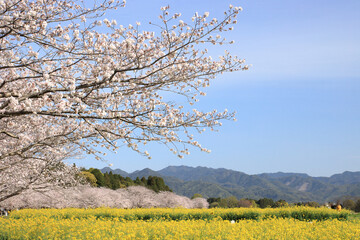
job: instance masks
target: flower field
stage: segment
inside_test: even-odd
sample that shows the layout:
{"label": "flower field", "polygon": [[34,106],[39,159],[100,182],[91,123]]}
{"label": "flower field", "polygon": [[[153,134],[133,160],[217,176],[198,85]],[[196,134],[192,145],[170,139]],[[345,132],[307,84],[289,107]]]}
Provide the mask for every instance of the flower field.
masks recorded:
{"label": "flower field", "polygon": [[345,211],[340,213],[329,209],[299,208],[269,209],[120,209],[101,208],[97,209],[65,209],[59,210],[51,209],[13,211],[8,218],[0,218],[0,239],[359,239],[360,233],[360,220],[347,220],[349,213]]}

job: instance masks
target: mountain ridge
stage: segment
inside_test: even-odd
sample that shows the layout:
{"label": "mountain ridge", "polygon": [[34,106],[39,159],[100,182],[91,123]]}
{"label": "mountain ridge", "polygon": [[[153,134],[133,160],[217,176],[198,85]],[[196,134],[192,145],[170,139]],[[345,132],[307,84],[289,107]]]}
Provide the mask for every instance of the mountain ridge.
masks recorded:
{"label": "mountain ridge", "polygon": [[195,193],[199,193],[206,197],[223,197],[234,196],[238,198],[247,198],[258,199],[266,197],[276,200],[283,199],[289,202],[314,201],[320,202],[333,201],[346,195],[353,196],[360,196],[360,172],[353,172],[347,171],[327,177],[312,177],[305,173],[287,173],[281,172],[256,174],[252,175],[238,171],[224,168],[192,167],[182,165],[180,166],[169,166],[157,171],[147,168],[129,173],[120,169],[111,170],[111,168],[105,168],[101,169],[102,172],[111,171],[114,173],[121,172],[133,179],[137,177],[159,176],[163,178],[166,184],[176,193],[190,197]]}

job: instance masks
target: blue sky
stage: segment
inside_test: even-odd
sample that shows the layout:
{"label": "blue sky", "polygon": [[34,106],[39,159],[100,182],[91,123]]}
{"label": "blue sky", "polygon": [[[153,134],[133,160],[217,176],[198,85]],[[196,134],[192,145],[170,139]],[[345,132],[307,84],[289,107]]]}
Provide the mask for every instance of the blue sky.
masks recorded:
{"label": "blue sky", "polygon": [[220,75],[207,90],[207,96],[200,99],[197,109],[209,110],[215,108],[221,110],[226,108],[237,112],[237,122],[225,121],[219,132],[206,132],[198,137],[199,143],[213,151],[209,154],[192,149],[191,154],[183,159],[179,159],[164,147],[153,143],[147,148],[153,158],[149,160],[125,148],[120,148],[117,154],[109,154],[106,158],[107,162],[95,161],[90,155],[75,163],[81,166],[102,168],[112,163],[114,167],[130,172],[148,167],[156,171],[170,165],[205,166],[216,168],[228,168],[251,174],[266,172],[303,172],[313,176],[327,176],[345,171],[360,171],[360,5],[360,0],[335,1],[331,0],[302,1],[258,0],[230,1],[226,0],[178,0],[127,0],[127,7],[105,16],[116,19],[119,24],[128,25],[140,20],[143,30],[149,29],[148,21],[156,21],[161,6],[170,5],[172,13],[181,12],[184,20],[190,19],[195,12],[210,12],[210,17],[220,18],[229,5],[242,6],[244,10],[238,16],[238,25],[225,37],[235,40],[235,44],[211,50],[210,55],[216,57],[226,49],[233,54],[245,59],[252,66],[249,71]]}

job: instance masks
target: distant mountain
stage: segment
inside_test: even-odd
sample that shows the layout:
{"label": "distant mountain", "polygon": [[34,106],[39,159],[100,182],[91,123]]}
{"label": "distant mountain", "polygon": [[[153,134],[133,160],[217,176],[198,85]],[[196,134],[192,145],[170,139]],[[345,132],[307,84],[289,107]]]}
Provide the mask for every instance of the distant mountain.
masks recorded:
{"label": "distant mountain", "polygon": [[[233,195],[239,198],[252,198],[257,199],[265,197],[275,199],[284,199],[291,202],[302,201],[309,201],[315,197],[308,193],[302,193],[282,184],[275,182],[275,184],[267,179],[254,175],[249,175],[241,172],[220,168],[222,169],[215,169],[203,167],[196,167],[196,168],[184,166],[176,167],[172,166],[158,171],[162,176],[171,176],[177,178],[179,178],[184,181],[190,181],[194,182],[201,181],[203,186],[206,183],[212,183],[223,190],[224,195]],[[205,188],[198,187],[197,193],[210,197],[217,197],[217,195],[210,189],[205,190]],[[171,183],[167,183],[164,177],[166,184],[179,194],[190,194],[182,189],[172,185]]]}
{"label": "distant mountain", "polygon": [[114,174],[118,174],[122,176],[123,177],[128,177],[129,175],[130,174],[120,169],[118,169],[112,170],[111,168],[107,167],[106,167],[100,170],[103,173],[107,173],[105,172],[109,173],[110,171]]}
{"label": "distant mountain", "polygon": [[275,173],[267,173],[257,174],[258,176],[263,177],[273,178],[273,179],[286,177],[293,176],[306,177],[310,177],[310,176],[304,173],[290,173],[279,172]]}
{"label": "distant mountain", "polygon": [[137,177],[159,176],[163,178],[166,184],[176,193],[190,197],[197,193],[201,194],[205,197],[222,197],[235,196],[238,198],[247,198],[258,199],[266,197],[276,200],[283,199],[289,202],[314,201],[323,202],[336,200],[344,196],[360,196],[360,172],[345,172],[341,174],[336,174],[330,177],[312,177],[304,173],[285,173],[281,172],[273,173],[266,173],[255,175],[249,175],[242,172],[222,168],[218,169],[203,167],[174,166],[170,166],[158,171],[154,171],[148,168],[138,171],[129,174],[119,169],[113,170],[109,168],[105,168],[100,171],[105,172],[113,171],[113,173],[122,172],[133,179]]}
{"label": "distant mountain", "polygon": [[328,178],[324,177],[317,177],[318,180],[332,184],[339,185],[349,184],[353,184],[360,183],[360,172],[353,172],[345,171],[344,173],[338,174],[332,175],[332,176]]}
{"label": "distant mountain", "polygon": [[160,175],[159,173],[148,168],[146,168],[144,169],[139,171],[139,170],[129,174],[129,177],[133,179],[136,179],[137,177],[141,178],[142,177],[146,177],[146,178],[150,176],[157,176],[161,177],[161,173]]}

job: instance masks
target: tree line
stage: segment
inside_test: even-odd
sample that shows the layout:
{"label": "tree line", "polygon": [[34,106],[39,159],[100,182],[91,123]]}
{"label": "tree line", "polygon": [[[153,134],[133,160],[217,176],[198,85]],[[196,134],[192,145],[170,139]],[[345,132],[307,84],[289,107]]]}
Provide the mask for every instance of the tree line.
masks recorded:
{"label": "tree line", "polygon": [[[330,202],[322,205],[317,202],[313,201],[292,203],[289,203],[282,199],[275,201],[270,198],[262,198],[257,200],[253,199],[246,198],[238,199],[233,196],[225,198],[215,197],[211,197],[206,200],[209,204],[209,208],[236,208],[240,207],[253,208],[259,207],[260,208],[274,208],[295,206],[299,206],[318,207],[325,206],[331,208],[336,208],[337,205],[339,205],[343,208],[356,212],[360,212],[360,197],[358,200],[346,199],[342,201],[338,201],[335,203]],[[203,197],[200,194],[194,194],[193,198]]]}
{"label": "tree line", "polygon": [[156,192],[165,191],[172,191],[164,182],[163,178],[156,176],[149,176],[148,178],[142,177],[141,179],[138,177],[134,180],[129,177],[124,177],[118,174],[114,174],[111,170],[109,173],[102,173],[99,169],[91,168],[87,170],[82,168],[81,174],[91,186],[96,187],[104,187],[109,188],[115,190],[120,188],[124,188],[132,186],[143,186],[153,190]]}
{"label": "tree line", "polygon": [[240,207],[253,208],[257,207],[264,208],[273,207],[271,208],[282,207],[287,207],[290,205],[285,200],[281,200],[275,201],[273,199],[267,198],[262,198],[258,200],[246,198],[238,199],[233,196],[229,196],[231,197],[223,198],[219,198],[221,197],[215,198],[208,198],[207,200],[209,204],[209,208],[235,208]]}

